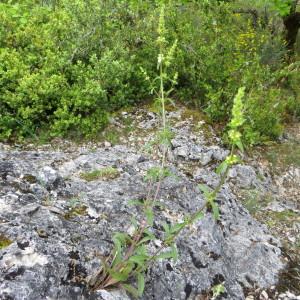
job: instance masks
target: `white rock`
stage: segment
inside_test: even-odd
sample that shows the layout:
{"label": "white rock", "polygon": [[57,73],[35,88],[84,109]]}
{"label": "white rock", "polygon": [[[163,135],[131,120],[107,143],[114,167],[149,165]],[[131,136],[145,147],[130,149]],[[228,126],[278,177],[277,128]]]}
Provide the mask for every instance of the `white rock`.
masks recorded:
{"label": "white rock", "polygon": [[48,260],[46,256],[44,255],[39,254],[35,252],[34,248],[30,247],[28,247],[21,253],[16,253],[15,255],[9,254],[7,254],[3,256],[3,260],[7,266],[24,266],[29,268],[35,266],[36,264],[43,265],[47,264]]}
{"label": "white rock", "polygon": [[106,148],[110,148],[112,146],[110,142],[106,141],[104,143],[104,147]]}
{"label": "white rock", "polygon": [[260,299],[259,297],[260,300],[265,300],[269,299],[269,297],[266,291],[262,291],[260,295]]}

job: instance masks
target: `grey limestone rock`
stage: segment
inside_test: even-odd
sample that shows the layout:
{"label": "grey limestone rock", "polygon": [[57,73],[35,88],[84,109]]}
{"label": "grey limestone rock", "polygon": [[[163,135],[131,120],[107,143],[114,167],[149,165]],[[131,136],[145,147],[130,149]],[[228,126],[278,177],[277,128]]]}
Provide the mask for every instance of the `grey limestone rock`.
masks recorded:
{"label": "grey limestone rock", "polygon": [[[0,233],[11,240],[11,244],[7,247],[0,249],[0,299],[28,300],[55,299],[99,299],[108,300],[131,299],[122,291],[99,291],[93,294],[86,289],[85,281],[87,277],[95,272],[100,265],[99,255],[107,256],[112,246],[111,239],[114,231],[130,231],[130,219],[132,215],[139,218],[139,210],[128,205],[128,201],[134,199],[143,199],[146,195],[147,186],[144,179],[147,169],[158,163],[149,159],[140,160],[140,154],[124,146],[116,146],[103,149],[75,153],[71,155],[62,152],[1,150],[0,173]],[[209,212],[189,229],[185,229],[177,241],[177,246],[180,256],[177,261],[161,260],[148,269],[145,292],[142,299],[177,300],[193,299],[216,284],[223,283],[226,289],[223,299],[241,300],[245,299],[243,289],[254,287],[267,288],[277,282],[279,272],[284,266],[281,257],[280,244],[268,233],[267,229],[252,218],[236,199],[229,186],[225,184],[217,198],[222,218],[217,223]],[[204,199],[196,184],[173,166],[168,166],[176,176],[166,178],[163,182],[159,199],[165,206],[155,209],[156,218],[155,229],[159,237],[162,222],[176,222],[204,205]],[[120,177],[108,180],[96,180],[87,182],[80,177],[80,173],[111,165],[120,171]],[[248,168],[236,175],[243,185],[249,185],[254,175]],[[221,159],[224,154],[220,149],[210,149],[209,159]],[[203,176],[209,181],[217,181],[215,175],[209,176],[207,169]],[[197,176],[201,176],[201,168]]]}

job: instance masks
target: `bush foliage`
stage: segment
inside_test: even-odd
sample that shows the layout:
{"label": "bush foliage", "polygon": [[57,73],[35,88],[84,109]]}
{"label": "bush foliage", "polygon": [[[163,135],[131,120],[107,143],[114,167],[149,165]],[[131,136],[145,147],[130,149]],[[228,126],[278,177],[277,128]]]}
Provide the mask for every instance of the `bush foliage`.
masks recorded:
{"label": "bush foliage", "polygon": [[75,135],[84,136],[96,135],[107,123],[110,113],[128,105],[134,105],[148,97],[150,88],[145,72],[152,78],[156,72],[157,26],[160,2],[166,2],[165,18],[167,31],[167,37],[170,41],[179,40],[171,72],[178,72],[178,83],[173,94],[185,103],[192,104],[206,112],[213,121],[227,121],[232,107],[232,100],[240,85],[246,87],[244,135],[248,143],[253,144],[268,138],[275,138],[281,133],[283,120],[287,112],[299,114],[299,78],[297,66],[290,68],[285,61],[285,45],[281,34],[272,30],[275,21],[260,19],[254,25],[251,15],[237,12],[235,3],[220,1],[169,1],[73,0],[25,0],[17,1],[7,0],[0,3],[0,95],[0,139],[8,140],[46,132],[51,136]]}

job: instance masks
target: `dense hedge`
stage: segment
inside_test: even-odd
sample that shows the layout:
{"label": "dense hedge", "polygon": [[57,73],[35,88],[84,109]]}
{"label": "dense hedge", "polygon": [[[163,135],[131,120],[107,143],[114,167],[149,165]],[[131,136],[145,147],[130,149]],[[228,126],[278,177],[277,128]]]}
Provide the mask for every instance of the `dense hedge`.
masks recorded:
{"label": "dense hedge", "polygon": [[[107,123],[109,113],[126,106],[136,104],[149,97],[149,85],[144,76],[144,69],[150,77],[155,75],[157,58],[156,31],[159,10],[156,1],[132,1],[66,0],[54,1],[23,0],[19,1],[2,1],[0,7],[0,140],[20,138],[46,131],[52,136],[71,134],[88,136],[97,134]],[[205,111],[213,120],[220,121],[226,120],[231,107],[233,97],[239,86],[245,86],[248,96],[246,100],[247,120],[244,130],[248,143],[254,143],[280,134],[282,120],[288,108],[292,111],[299,110],[299,92],[297,88],[297,72],[286,71],[284,60],[284,44],[281,36],[270,29],[267,24],[258,24],[254,27],[251,17],[246,14],[235,14],[232,5],[221,1],[175,1],[166,1],[166,23],[170,42],[177,39],[178,45],[173,71],[178,73],[178,81],[174,96]]]}

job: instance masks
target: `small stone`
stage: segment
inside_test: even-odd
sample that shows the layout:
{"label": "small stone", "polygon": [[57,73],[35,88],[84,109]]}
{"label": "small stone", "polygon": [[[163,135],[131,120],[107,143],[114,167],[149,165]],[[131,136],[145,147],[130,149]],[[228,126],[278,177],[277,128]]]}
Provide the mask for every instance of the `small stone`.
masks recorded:
{"label": "small stone", "polygon": [[247,296],[245,300],[254,300],[255,299],[253,295],[248,295],[250,296]]}
{"label": "small stone", "polygon": [[127,229],[127,233],[131,236],[133,236],[133,235],[136,230],[134,226],[132,225]]}
{"label": "small stone", "polygon": [[295,299],[296,297],[294,294],[288,291],[287,290],[286,295],[289,299]]}
{"label": "small stone", "polygon": [[200,158],[200,162],[202,166],[204,166],[208,164],[212,159],[212,153],[211,151],[207,151],[209,152],[201,153]]}
{"label": "small stone", "polygon": [[29,204],[28,204],[22,207],[19,212],[23,215],[27,215],[31,216],[39,210],[40,206],[40,205],[35,203],[31,203]]}
{"label": "small stone", "polygon": [[36,230],[39,237],[43,238],[47,238],[49,236],[47,232],[43,229],[39,229],[39,228]]}
{"label": "small stone", "polygon": [[181,146],[183,147],[179,147],[175,149],[175,155],[183,158],[187,158],[187,157],[189,153],[188,147],[186,146]]}
{"label": "small stone", "polygon": [[296,237],[292,236],[289,236],[288,239],[290,242],[295,243],[296,241]]}
{"label": "small stone", "polygon": [[57,186],[57,183],[58,185],[61,178],[57,171],[52,168],[48,166],[44,166],[39,172],[38,177],[40,185],[44,186],[48,188],[53,186]]}
{"label": "small stone", "polygon": [[259,297],[260,300],[265,300],[269,299],[269,297],[266,291],[262,291],[260,295],[260,299]]}
{"label": "small stone", "polygon": [[106,148],[110,148],[112,146],[110,142],[106,141],[104,143],[104,147]]}

